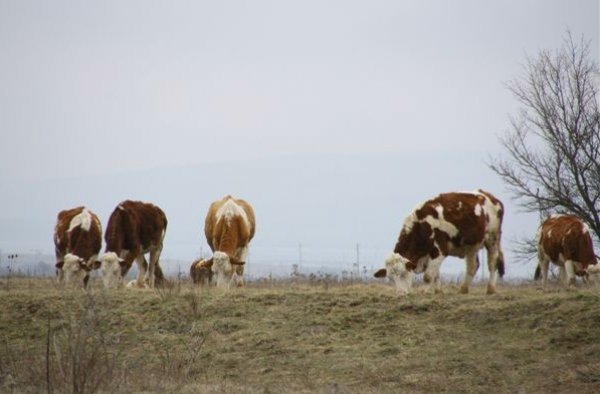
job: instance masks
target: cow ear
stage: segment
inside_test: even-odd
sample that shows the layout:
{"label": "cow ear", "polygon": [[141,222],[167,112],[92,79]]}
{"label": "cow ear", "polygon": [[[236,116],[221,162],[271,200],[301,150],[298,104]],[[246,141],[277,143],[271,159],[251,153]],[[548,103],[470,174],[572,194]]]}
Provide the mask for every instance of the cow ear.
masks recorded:
{"label": "cow ear", "polygon": [[101,261],[97,260],[95,260],[92,264],[91,268],[94,269],[99,269],[101,266]]}
{"label": "cow ear", "polygon": [[120,267],[125,268],[127,265],[126,261],[123,259],[119,258],[119,263]]}
{"label": "cow ear", "polygon": [[406,270],[410,271],[414,271],[417,267],[417,264],[416,264],[411,261],[409,261],[405,263]]}
{"label": "cow ear", "polygon": [[387,270],[385,268],[381,268],[383,269],[380,269],[376,272],[374,273],[374,277],[379,278],[383,278],[387,276]]}
{"label": "cow ear", "polygon": [[246,262],[242,261],[235,257],[231,257],[230,259],[230,263],[233,265],[244,265],[245,263]]}
{"label": "cow ear", "polygon": [[64,264],[64,261],[60,261],[56,263],[55,267],[59,269],[63,269],[62,268]]}
{"label": "cow ear", "polygon": [[210,259],[206,260],[205,261],[205,266],[209,268],[211,268],[213,265],[213,258],[211,257]]}

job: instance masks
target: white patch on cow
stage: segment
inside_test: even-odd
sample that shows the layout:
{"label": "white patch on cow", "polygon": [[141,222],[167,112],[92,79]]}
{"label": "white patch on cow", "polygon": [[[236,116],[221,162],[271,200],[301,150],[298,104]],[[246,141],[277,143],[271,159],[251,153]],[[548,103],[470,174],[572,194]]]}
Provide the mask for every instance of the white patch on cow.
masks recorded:
{"label": "white patch on cow", "polygon": [[459,201],[457,206],[457,210],[461,211],[459,210],[461,210],[463,205],[462,201]]}
{"label": "white patch on cow", "polygon": [[116,253],[112,252],[108,252],[99,257],[99,261],[101,262],[100,271],[101,269],[102,278],[105,288],[110,289],[118,287],[122,285],[123,279],[121,273],[121,268],[120,263],[122,260]]}
{"label": "white patch on cow", "polygon": [[394,283],[398,294],[405,295],[409,293],[412,286],[413,273],[405,268],[409,260],[397,253],[392,252],[385,260],[385,263],[387,275]]}
{"label": "white patch on cow", "polygon": [[80,265],[85,262],[79,256],[69,253],[62,258],[64,263],[62,267],[62,277],[66,285],[80,286],[84,285],[83,281],[88,272]]}
{"label": "white patch on cow", "polygon": [[546,236],[547,238],[551,238],[552,230],[553,229],[551,229],[547,231]]}
{"label": "white patch on cow", "polygon": [[451,237],[455,237],[459,231],[455,225],[445,220],[444,215],[444,210],[442,205],[437,205],[435,208],[438,214],[438,218],[433,218],[435,217],[429,215],[425,217],[422,221],[427,223],[434,229],[439,229],[447,234]]}
{"label": "white patch on cow", "polygon": [[476,216],[480,216],[482,213],[483,208],[482,208],[480,204],[476,204],[475,207],[474,212]]}
{"label": "white patch on cow", "polygon": [[217,211],[216,215],[217,217],[217,222],[223,218],[227,219],[228,223],[232,217],[236,216],[240,216],[244,221],[245,225],[249,227],[250,223],[245,210],[232,199],[228,199]]}
{"label": "white patch on cow", "polygon": [[501,204],[492,202],[489,197],[482,193],[476,193],[484,198],[484,202],[482,208],[483,212],[487,217],[489,221],[487,224],[485,231],[486,235],[486,239],[497,239],[499,238],[501,223],[500,224],[499,214],[502,208]]}
{"label": "white patch on cow", "polygon": [[125,211],[125,208],[120,204],[116,207],[120,210]]}
{"label": "white patch on cow", "polygon": [[92,217],[88,209],[84,208],[78,215],[74,216],[70,223],[68,231],[72,231],[75,227],[81,227],[85,231],[89,231],[91,227],[92,221]]}
{"label": "white patch on cow", "polygon": [[211,269],[215,276],[216,287],[229,288],[231,284],[233,277],[234,273],[234,269],[227,254],[223,252],[215,252],[213,256],[213,264]]}
{"label": "white patch on cow", "polygon": [[249,248],[247,247],[249,246],[245,246],[236,249],[236,257],[241,261],[246,262],[247,257]]}

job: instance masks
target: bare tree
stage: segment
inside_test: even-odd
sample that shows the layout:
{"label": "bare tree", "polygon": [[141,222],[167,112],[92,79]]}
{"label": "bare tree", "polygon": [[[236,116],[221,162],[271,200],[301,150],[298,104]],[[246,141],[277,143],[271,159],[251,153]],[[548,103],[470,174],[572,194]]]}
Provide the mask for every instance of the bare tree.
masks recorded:
{"label": "bare tree", "polygon": [[[522,74],[507,85],[521,106],[517,116],[511,117],[511,128],[500,140],[509,158],[492,160],[489,166],[508,186],[519,205],[527,212],[539,212],[541,218],[558,212],[574,214],[587,223],[598,241],[600,234],[600,114],[598,104],[598,64],[590,57],[590,43],[583,39],[576,43],[568,32],[562,47],[555,51],[542,50],[538,56],[527,60]],[[532,252],[531,243],[523,242],[518,247],[524,255]]]}

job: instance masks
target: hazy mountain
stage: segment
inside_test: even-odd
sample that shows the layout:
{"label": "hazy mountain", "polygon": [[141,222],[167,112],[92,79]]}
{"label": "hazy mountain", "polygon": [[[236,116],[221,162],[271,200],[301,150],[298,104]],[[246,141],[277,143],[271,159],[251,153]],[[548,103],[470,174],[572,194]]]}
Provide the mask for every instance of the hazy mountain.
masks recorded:
{"label": "hazy mountain", "polygon": [[[307,270],[321,267],[348,268],[357,260],[357,246],[361,266],[377,267],[393,246],[404,218],[418,203],[441,192],[482,188],[491,191],[504,201],[507,209],[504,232],[504,248],[509,263],[508,272],[509,276],[528,276],[534,267],[511,265],[510,240],[516,236],[534,234],[538,219],[530,215],[518,214],[499,180],[485,165],[486,156],[471,152],[439,152],[426,154],[306,155],[279,157],[248,161],[237,161],[224,153],[223,161],[197,166],[169,168],[75,178],[57,178],[47,181],[3,180],[0,214],[0,247],[3,252],[53,253],[52,234],[58,210],[84,204],[97,213],[104,225],[115,206],[124,199],[137,199],[152,202],[162,207],[169,221],[163,256],[167,260],[180,261],[187,272],[187,265],[195,256],[209,252],[203,233],[204,216],[210,202],[229,194],[244,198],[253,204],[257,219],[257,232],[250,249],[250,272],[283,270],[288,274],[292,263],[302,262],[301,267]],[[462,272],[465,264],[452,261],[443,265],[443,272]],[[92,154],[89,160],[110,160],[109,154]],[[152,160],[151,152],[134,152],[143,160]]]}

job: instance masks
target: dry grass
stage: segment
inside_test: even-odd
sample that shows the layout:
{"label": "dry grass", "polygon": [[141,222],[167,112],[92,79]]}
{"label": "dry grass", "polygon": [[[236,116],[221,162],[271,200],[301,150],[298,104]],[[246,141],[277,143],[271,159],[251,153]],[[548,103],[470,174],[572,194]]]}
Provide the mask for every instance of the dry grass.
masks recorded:
{"label": "dry grass", "polygon": [[567,392],[590,393],[600,391],[600,291],[597,287],[572,290],[553,289],[544,293],[529,285],[500,285],[500,295],[484,296],[484,288],[476,285],[470,295],[459,295],[454,285],[445,286],[443,294],[417,294],[398,299],[391,287],[377,283],[340,284],[332,283],[255,282],[229,292],[194,288],[186,281],[174,283],[159,291],[125,289],[111,295],[97,289],[91,293],[59,290],[49,279],[15,279],[9,291],[0,289],[0,392],[48,392],[48,387],[57,392],[313,392],[331,393],[362,392]]}

